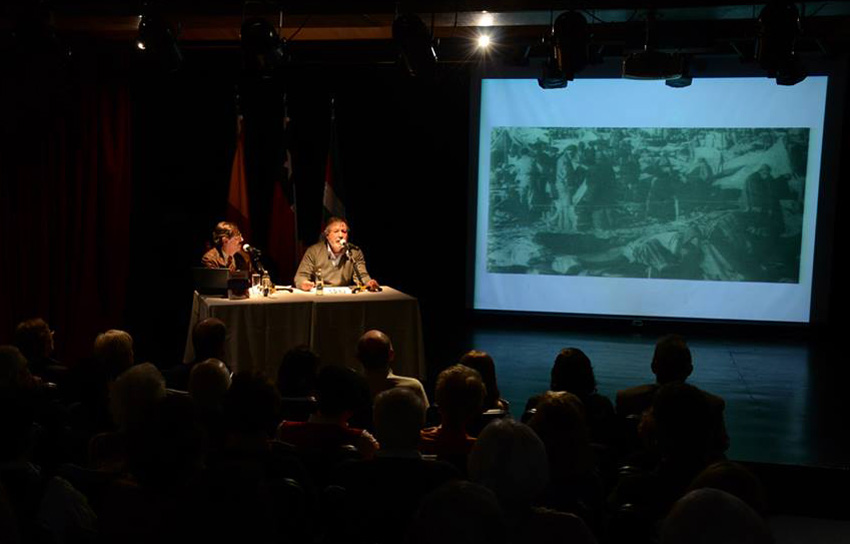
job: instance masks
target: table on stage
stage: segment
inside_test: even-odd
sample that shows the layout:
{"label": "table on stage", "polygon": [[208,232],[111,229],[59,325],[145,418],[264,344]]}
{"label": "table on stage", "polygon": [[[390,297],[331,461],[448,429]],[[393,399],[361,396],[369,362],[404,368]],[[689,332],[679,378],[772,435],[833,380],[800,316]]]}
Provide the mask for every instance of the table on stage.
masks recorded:
{"label": "table on stage", "polygon": [[318,353],[323,363],[357,365],[355,355],[357,339],[367,330],[378,329],[388,334],[392,340],[396,356],[394,368],[397,374],[423,378],[425,373],[424,353],[418,300],[395,289],[384,287],[381,292],[364,292],[353,294],[341,288],[327,289],[323,296],[297,290],[293,293],[280,290],[268,297],[256,296],[240,300],[195,294],[184,359],[187,363],[193,359],[194,353],[191,341],[191,331],[198,321],[211,317],[219,318],[227,325],[226,354],[228,363],[234,371],[245,370],[262,371],[274,378],[283,355],[288,349],[304,343]]}

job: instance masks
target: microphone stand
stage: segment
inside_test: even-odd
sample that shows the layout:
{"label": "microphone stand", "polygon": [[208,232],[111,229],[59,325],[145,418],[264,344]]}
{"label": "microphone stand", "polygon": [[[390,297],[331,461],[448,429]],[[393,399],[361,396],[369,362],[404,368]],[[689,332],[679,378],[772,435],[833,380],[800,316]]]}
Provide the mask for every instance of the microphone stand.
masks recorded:
{"label": "microphone stand", "polygon": [[358,267],[358,263],[354,259],[351,253],[350,248],[350,244],[346,243],[345,248],[345,253],[348,258],[352,263],[354,272],[356,285],[352,291],[353,294],[356,294],[362,291],[366,290],[362,277]]}

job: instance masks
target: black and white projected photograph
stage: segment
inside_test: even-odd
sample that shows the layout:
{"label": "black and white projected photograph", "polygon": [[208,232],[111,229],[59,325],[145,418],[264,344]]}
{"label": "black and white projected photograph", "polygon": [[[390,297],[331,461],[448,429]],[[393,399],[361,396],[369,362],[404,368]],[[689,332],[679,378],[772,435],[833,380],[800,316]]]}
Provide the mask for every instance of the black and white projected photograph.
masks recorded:
{"label": "black and white projected photograph", "polygon": [[799,281],[809,136],[809,128],[632,128],[520,127],[500,126],[490,129],[489,207],[486,267],[492,273],[746,282],[795,283]]}

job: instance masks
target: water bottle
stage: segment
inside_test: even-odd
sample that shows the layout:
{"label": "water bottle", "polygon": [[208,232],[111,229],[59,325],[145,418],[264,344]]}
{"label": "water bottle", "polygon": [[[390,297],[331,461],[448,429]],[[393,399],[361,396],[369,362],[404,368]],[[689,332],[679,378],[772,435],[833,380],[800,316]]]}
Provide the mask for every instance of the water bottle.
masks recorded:
{"label": "water bottle", "polygon": [[269,274],[265,271],[262,276],[261,284],[262,288],[263,296],[268,297],[270,293],[271,289],[271,282]]}
{"label": "water bottle", "polygon": [[322,296],[323,292],[324,284],[321,269],[319,268],[316,273],[316,296]]}

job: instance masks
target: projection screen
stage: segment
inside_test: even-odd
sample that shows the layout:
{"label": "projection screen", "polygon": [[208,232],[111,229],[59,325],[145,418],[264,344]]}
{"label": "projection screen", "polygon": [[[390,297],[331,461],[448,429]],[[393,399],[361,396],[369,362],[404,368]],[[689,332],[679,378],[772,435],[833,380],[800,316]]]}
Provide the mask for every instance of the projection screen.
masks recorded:
{"label": "projection screen", "polygon": [[811,76],[795,86],[784,87],[767,78],[705,78],[684,89],[666,88],[662,83],[619,79],[580,79],[563,91],[542,90],[533,79],[481,79],[473,308],[477,309],[592,315],[807,323],[810,318],[814,249],[827,85],[827,76]]}

